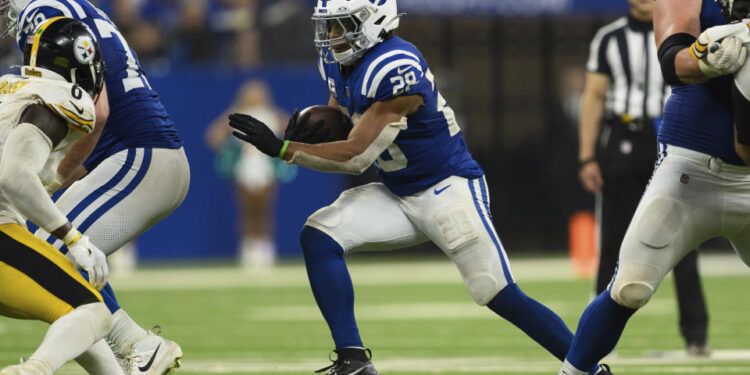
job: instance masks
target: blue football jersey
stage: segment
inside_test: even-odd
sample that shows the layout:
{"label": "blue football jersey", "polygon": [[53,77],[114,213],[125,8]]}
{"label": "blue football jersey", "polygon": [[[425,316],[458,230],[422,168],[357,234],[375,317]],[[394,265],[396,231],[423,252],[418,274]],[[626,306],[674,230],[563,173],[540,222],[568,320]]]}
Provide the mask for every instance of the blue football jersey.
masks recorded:
{"label": "blue football jersey", "polygon": [[[661,142],[690,149],[717,157],[728,163],[739,165],[745,165],[734,149],[734,133],[731,92],[732,76],[722,76],[708,80],[704,84],[674,86],[665,107],[657,139]],[[703,0],[700,21],[702,31],[710,27],[727,23],[721,14],[721,7],[713,0]]]}
{"label": "blue football jersey", "polygon": [[63,16],[75,18],[85,23],[96,36],[100,44],[107,71],[105,79],[109,101],[110,113],[101,137],[91,155],[83,164],[90,171],[104,159],[124,149],[137,147],[156,148],[178,148],[182,146],[182,142],[172,121],[159,99],[159,95],[151,88],[135,54],[108,16],[85,0],[33,0],[23,10],[18,17],[17,44],[22,50],[37,26],[52,17]]}
{"label": "blue football jersey", "polygon": [[343,76],[339,64],[324,64],[320,62],[321,73],[329,88],[330,93],[342,108],[348,112],[355,124],[373,103],[402,95],[421,95],[425,104],[416,112],[407,116],[407,127],[402,129],[393,143],[377,159],[375,166],[385,185],[394,193],[400,196],[413,195],[453,175],[469,178],[479,178],[483,173],[480,167],[470,154],[452,110],[440,94],[428,64],[415,46],[398,37],[391,37],[368,51],[347,77]]}

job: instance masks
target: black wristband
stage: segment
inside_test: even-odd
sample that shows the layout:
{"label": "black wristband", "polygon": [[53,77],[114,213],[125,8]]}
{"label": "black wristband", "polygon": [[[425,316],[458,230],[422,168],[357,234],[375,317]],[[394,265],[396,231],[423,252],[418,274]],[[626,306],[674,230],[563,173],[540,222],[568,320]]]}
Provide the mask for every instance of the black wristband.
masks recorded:
{"label": "black wristband", "polygon": [[696,41],[696,37],[687,33],[675,33],[664,40],[658,50],[658,56],[663,76],[665,83],[672,85],[684,85],[677,74],[675,67],[675,57],[682,49],[690,47],[692,43]]}

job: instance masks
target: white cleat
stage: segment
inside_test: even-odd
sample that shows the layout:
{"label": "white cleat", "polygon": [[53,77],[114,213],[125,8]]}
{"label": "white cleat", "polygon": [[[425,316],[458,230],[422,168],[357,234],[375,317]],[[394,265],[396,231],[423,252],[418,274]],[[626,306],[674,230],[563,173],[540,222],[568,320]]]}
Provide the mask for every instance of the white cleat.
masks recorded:
{"label": "white cleat", "polygon": [[147,337],[133,344],[124,356],[125,373],[128,375],[159,375],[172,374],[176,368],[180,368],[180,360],[183,355],[181,348],[177,343],[157,335],[150,331]]}

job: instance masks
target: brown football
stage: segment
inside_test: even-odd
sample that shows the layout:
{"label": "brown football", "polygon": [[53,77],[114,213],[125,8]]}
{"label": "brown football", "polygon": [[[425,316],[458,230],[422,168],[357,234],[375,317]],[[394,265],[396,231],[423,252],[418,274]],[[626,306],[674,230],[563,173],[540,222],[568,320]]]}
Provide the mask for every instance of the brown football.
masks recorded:
{"label": "brown football", "polygon": [[327,142],[346,140],[353,127],[351,119],[338,109],[333,107],[322,105],[317,105],[306,108],[300,112],[300,117],[310,111],[310,117],[303,129],[312,126],[321,120],[325,122],[321,130],[326,129],[330,130],[330,136],[324,141]]}

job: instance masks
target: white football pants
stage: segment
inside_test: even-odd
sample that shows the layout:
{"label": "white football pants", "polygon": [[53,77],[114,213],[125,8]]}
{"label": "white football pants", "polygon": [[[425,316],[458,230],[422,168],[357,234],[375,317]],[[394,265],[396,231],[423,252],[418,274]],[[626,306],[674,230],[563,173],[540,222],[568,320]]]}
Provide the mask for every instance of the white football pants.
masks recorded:
{"label": "white football pants", "polygon": [[[72,184],[58,199],[55,203],[79,231],[90,237],[92,243],[108,255],[139,235],[167,216],[179,206],[186,197],[190,179],[189,165],[183,149],[145,148],[131,148],[119,152],[107,158],[83,178]],[[55,238],[42,229],[35,231],[37,237],[50,241]],[[56,240],[52,245],[59,249],[63,246],[62,241]]]}
{"label": "white football pants", "polygon": [[617,271],[609,288],[613,299],[622,305],[637,309],[646,303],[669,271],[690,251],[706,240],[718,236],[727,237],[744,262],[750,266],[750,168],[728,164],[718,158],[691,150],[662,143],[655,171],[632,219],[621,246]]}
{"label": "white football pants", "polygon": [[366,250],[382,251],[407,247],[431,240],[456,264],[471,296],[479,305],[485,305],[507,285],[514,282],[507,256],[492,223],[489,211],[489,196],[484,178],[471,179],[453,176],[413,196],[400,197],[392,193],[381,183],[373,183],[344,191],[332,205],[323,208],[311,215],[306,224],[329,235],[348,253]]}

